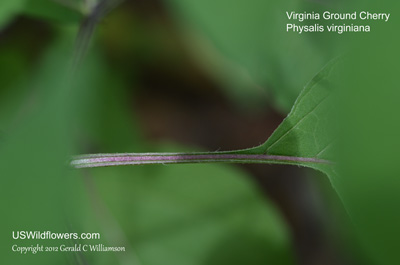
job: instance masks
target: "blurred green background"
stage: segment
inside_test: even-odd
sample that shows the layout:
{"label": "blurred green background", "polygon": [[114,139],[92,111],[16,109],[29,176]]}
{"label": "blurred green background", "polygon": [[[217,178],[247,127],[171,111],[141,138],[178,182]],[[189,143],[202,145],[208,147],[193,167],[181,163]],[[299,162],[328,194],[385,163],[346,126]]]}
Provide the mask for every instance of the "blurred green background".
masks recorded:
{"label": "blurred green background", "polygon": [[[399,99],[394,90],[398,55],[395,36],[396,27],[378,27],[376,35],[294,34],[285,33],[286,11],[351,10],[352,3],[329,0],[317,1],[295,0],[286,1],[264,0],[129,0],[123,1],[69,0],[2,0],[0,4],[0,120],[1,228],[1,264],[138,264],[143,265],[278,264],[396,264],[397,231],[392,230],[398,219],[398,183],[396,169],[397,149],[393,147],[399,129],[397,121],[389,117],[398,111],[397,102],[388,102],[386,98]],[[73,154],[116,152],[161,152],[230,150],[255,146],[265,141],[286,115],[303,87],[328,62],[352,48],[359,51],[344,69],[344,79],[339,78],[345,100],[338,110],[344,133],[350,135],[343,150],[344,165],[342,179],[330,179],[347,207],[346,211],[328,179],[320,173],[298,167],[263,165],[169,165],[73,170],[68,167],[68,159]],[[126,247],[126,252],[44,253],[20,255],[11,251],[12,244],[27,245],[42,243],[50,246],[69,245],[82,242],[61,241],[13,240],[10,232],[21,230],[68,232],[100,232],[101,240],[88,242]],[[370,124],[371,117],[378,123],[388,117],[389,134],[383,147],[365,143],[379,141],[380,128]],[[371,238],[385,250],[365,251],[363,242],[370,242]],[[376,104],[375,88],[384,83],[387,91]],[[379,156],[382,162],[365,154],[370,152],[388,155],[392,160]],[[384,11],[396,10],[396,5],[387,0]],[[375,233],[360,239],[355,231]],[[365,206],[377,201],[378,213]],[[375,53],[378,61],[366,59],[365,54]],[[353,225],[368,219],[359,229]],[[357,214],[349,219],[348,210]],[[386,57],[380,57],[380,51],[385,51]],[[383,117],[378,113],[385,106]],[[376,163],[390,166],[374,167]]]}

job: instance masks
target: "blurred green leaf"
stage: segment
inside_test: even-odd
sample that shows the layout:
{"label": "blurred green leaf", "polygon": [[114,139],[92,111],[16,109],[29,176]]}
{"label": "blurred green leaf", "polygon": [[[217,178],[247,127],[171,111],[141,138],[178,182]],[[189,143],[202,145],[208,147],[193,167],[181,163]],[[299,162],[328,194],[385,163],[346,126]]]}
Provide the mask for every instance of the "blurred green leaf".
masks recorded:
{"label": "blurred green leaf", "polygon": [[27,0],[26,5],[23,10],[23,14],[45,20],[62,23],[67,23],[76,24],[80,22],[83,16],[79,3],[75,1],[68,1],[71,5],[69,6],[61,4],[61,1],[49,0]]}
{"label": "blurred green leaf", "polygon": [[287,228],[274,208],[257,190],[245,175],[228,166],[218,165],[183,165],[178,167],[172,166],[160,166],[95,169],[90,170],[105,202],[117,219],[130,242],[132,248],[137,254],[142,264],[156,265],[160,264],[263,264],[267,263],[278,264],[294,264]]}
{"label": "blurred green leaf", "polygon": [[[327,52],[314,48],[314,40],[304,35],[287,33],[285,27],[287,22],[286,11],[300,9],[305,1],[297,0],[288,1],[268,0],[239,0],[234,2],[227,0],[207,0],[203,1],[189,0],[169,0],[172,9],[177,15],[186,29],[191,26],[197,29],[201,33],[205,34],[224,55],[246,69],[258,84],[272,93],[273,99],[272,104],[285,111],[289,111],[301,89],[306,83],[326,62]],[[257,86],[246,86],[248,94],[260,95]],[[314,3],[310,8],[319,9],[322,4]]]}
{"label": "blurred green leaf", "polygon": [[15,16],[19,14],[21,10],[23,10],[24,7],[27,0],[2,0],[0,3],[0,30],[8,24]]}
{"label": "blurred green leaf", "polygon": [[[64,256],[52,254],[36,256],[28,255],[19,255],[9,250],[13,244],[22,244],[22,242],[14,240],[11,236],[12,231],[28,230],[37,231],[65,231],[65,224],[63,211],[66,195],[61,187],[66,187],[66,178],[68,170],[63,161],[70,152],[71,144],[71,139],[68,134],[66,113],[69,103],[65,94],[68,89],[64,80],[69,54],[69,48],[66,41],[70,38],[67,36],[56,41],[46,53],[34,76],[30,78],[28,85],[34,99],[29,106],[24,106],[20,108],[28,108],[19,119],[18,124],[12,128],[6,128],[6,135],[3,140],[0,147],[1,197],[1,207],[7,211],[7,218],[2,218],[1,224],[4,232],[2,239],[2,250],[6,253],[1,255],[5,263],[14,264],[65,264]],[[27,241],[34,245],[39,242]],[[46,244],[52,244],[48,241],[42,242]]]}
{"label": "blurred green leaf", "polygon": [[[399,248],[400,228],[400,180],[399,176],[400,124],[400,107],[399,103],[400,93],[398,80],[400,65],[400,39],[398,34],[393,34],[400,25],[400,21],[397,16],[390,23],[379,25],[374,25],[374,31],[351,43],[352,53],[348,55],[347,63],[343,66],[341,78],[338,83],[341,98],[340,113],[340,126],[342,133],[338,157],[340,164],[339,170],[332,178],[332,182],[343,201],[345,206],[370,257],[374,263],[387,265],[400,264]],[[366,1],[362,3],[366,9],[373,10],[383,9],[392,12],[400,8],[398,1],[383,1],[378,3],[374,1]]]}

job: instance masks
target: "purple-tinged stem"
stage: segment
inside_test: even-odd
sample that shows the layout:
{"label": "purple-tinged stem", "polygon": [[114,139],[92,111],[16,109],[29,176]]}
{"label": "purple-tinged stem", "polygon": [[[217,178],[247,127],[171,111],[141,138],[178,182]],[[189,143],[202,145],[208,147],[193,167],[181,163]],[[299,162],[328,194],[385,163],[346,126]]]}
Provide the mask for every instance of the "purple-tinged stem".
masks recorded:
{"label": "purple-tinged stem", "polygon": [[128,153],[124,154],[105,154],[83,155],[72,158],[71,165],[76,168],[106,167],[107,166],[135,165],[154,164],[190,163],[213,163],[217,162],[238,163],[289,163],[293,164],[300,163],[314,163],[331,164],[331,161],[314,158],[300,157],[274,155],[252,154],[239,154],[217,153]]}

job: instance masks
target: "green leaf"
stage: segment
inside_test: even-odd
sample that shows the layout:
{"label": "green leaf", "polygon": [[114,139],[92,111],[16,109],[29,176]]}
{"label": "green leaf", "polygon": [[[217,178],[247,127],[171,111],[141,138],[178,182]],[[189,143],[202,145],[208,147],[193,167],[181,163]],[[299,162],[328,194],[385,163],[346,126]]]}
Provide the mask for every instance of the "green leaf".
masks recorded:
{"label": "green leaf", "polygon": [[[206,0],[202,1],[192,0],[168,0],[172,11],[185,27],[184,29],[197,32],[206,37],[225,57],[244,68],[258,85],[247,85],[245,88],[247,96],[254,93],[264,105],[266,97],[260,95],[258,86],[265,88],[273,96],[269,98],[270,102],[285,112],[289,111],[304,84],[311,79],[314,74],[321,69],[331,55],[329,49],[316,49],[316,43],[327,37],[315,36],[311,37],[303,34],[287,33],[285,27],[288,22],[285,11],[309,9],[315,11],[321,8],[327,8],[321,4],[298,0],[285,1],[273,0]],[[193,47],[194,53],[199,53],[199,48]],[[332,42],[328,42],[325,47],[331,47]],[[238,92],[239,102],[243,96]],[[235,75],[229,78],[236,79]]]}
{"label": "green leaf", "polygon": [[[246,175],[226,165],[183,165],[178,167],[174,166],[122,167],[89,170],[104,202],[116,219],[125,235],[129,240],[131,249],[137,253],[141,263],[150,265],[197,264],[274,264],[284,265],[295,264],[290,245],[290,238],[287,228],[275,208],[257,189]],[[105,217],[97,216],[98,221]]]}
{"label": "green leaf", "polygon": [[26,15],[49,21],[63,23],[71,23],[75,24],[79,23],[83,16],[82,9],[76,1],[69,1],[70,6],[63,5],[59,2],[52,0],[26,0],[27,2],[23,12]]}
{"label": "green leaf", "polygon": [[19,14],[20,11],[24,8],[26,0],[3,0],[1,1],[0,2],[0,30],[2,30],[15,16]]}
{"label": "green leaf", "polygon": [[[311,158],[325,160],[334,160],[333,156],[330,151],[332,146],[333,139],[332,126],[333,121],[332,108],[332,89],[329,79],[337,61],[332,61],[325,66],[306,86],[300,94],[295,103],[290,113],[268,139],[265,143],[255,148],[244,151],[247,153],[252,153],[272,155]],[[316,164],[300,162],[294,162],[294,164],[322,169],[321,163]]]}
{"label": "green leaf", "polygon": [[[70,102],[65,95],[67,89],[62,81],[64,77],[70,49],[65,43],[72,40],[70,35],[57,40],[49,49],[40,65],[35,70],[35,74],[27,85],[31,94],[21,96],[36,98],[32,103],[26,99],[13,116],[14,126],[10,127],[4,125],[1,119],[0,126],[5,129],[5,136],[0,146],[1,198],[1,207],[8,218],[2,218],[1,225],[4,233],[11,235],[12,231],[16,231],[25,229],[34,231],[41,230],[62,231],[65,226],[62,213],[65,205],[63,203],[68,195],[64,192],[69,183],[67,176],[69,171],[65,166],[62,158],[70,153],[72,139],[67,132],[68,126],[66,111]],[[64,255],[42,255],[33,260],[31,255],[16,255],[11,251],[3,251],[2,256],[2,262],[9,264],[66,264]],[[2,247],[11,246],[16,243],[11,236],[2,238],[1,243]],[[51,244],[51,242],[43,240],[44,245]]]}
{"label": "green leaf", "polygon": [[[342,70],[340,86],[340,126],[343,136],[338,147],[339,171],[331,179],[356,227],[360,237],[374,263],[387,265],[400,264],[399,248],[400,228],[400,191],[399,157],[400,143],[400,104],[399,76],[400,40],[397,34],[393,34],[400,24],[397,18],[391,22],[380,26],[376,25],[375,31],[356,42],[352,43],[348,60]],[[370,11],[380,8],[387,10],[399,10],[400,6],[398,1],[386,1],[379,3],[372,1],[372,5],[366,6]]]}

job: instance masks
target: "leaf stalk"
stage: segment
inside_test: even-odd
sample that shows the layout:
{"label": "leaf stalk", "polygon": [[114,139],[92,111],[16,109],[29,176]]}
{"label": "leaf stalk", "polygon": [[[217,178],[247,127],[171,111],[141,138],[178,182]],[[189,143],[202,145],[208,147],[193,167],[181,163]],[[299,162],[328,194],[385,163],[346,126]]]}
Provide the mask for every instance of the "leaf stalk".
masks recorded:
{"label": "leaf stalk", "polygon": [[332,161],[314,158],[277,155],[257,154],[248,154],[229,152],[211,152],[207,153],[134,153],[96,154],[75,156],[70,163],[73,168],[88,168],[113,166],[134,165],[157,164],[171,164],[194,163],[217,163],[221,162],[228,163],[258,163],[281,164],[294,164],[307,163],[328,164],[332,164]]}

